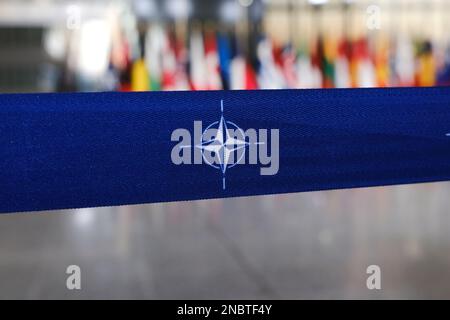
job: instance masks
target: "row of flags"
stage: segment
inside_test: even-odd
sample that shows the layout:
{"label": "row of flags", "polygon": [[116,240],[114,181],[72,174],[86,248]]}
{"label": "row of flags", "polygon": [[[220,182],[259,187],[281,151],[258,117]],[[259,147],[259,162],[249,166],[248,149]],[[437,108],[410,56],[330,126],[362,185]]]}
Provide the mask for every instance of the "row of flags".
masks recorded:
{"label": "row of flags", "polygon": [[117,46],[122,53],[115,52],[112,56],[123,55],[122,63],[118,65],[111,61],[110,69],[117,77],[116,85],[110,89],[124,91],[184,90],[214,90],[229,89],[234,90],[304,88],[341,88],[364,87],[418,86],[450,85],[450,49],[434,46],[430,40],[414,40],[409,37],[383,38],[378,39],[362,38],[354,40],[321,37],[309,43],[305,43],[295,46],[291,43],[281,45],[264,36],[259,36],[255,46],[243,50],[243,46],[234,35],[208,30],[204,32],[192,30],[185,39],[178,39],[173,32],[168,31],[159,25],[153,25],[140,38],[140,52],[131,54],[127,51],[130,46],[125,45]]}

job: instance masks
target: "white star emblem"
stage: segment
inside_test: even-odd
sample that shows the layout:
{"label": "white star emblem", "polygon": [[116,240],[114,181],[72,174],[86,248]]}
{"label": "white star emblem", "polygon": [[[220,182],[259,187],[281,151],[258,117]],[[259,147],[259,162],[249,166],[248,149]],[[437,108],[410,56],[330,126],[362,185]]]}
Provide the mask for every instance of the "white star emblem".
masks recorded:
{"label": "white star emblem", "polygon": [[204,150],[214,153],[215,158],[217,159],[217,162],[220,166],[222,172],[224,175],[229,165],[235,163],[230,163],[231,154],[236,151],[246,147],[249,143],[231,136],[224,118],[222,114],[218,127],[216,136],[212,139],[208,141],[202,142],[198,145],[195,146],[203,151]]}

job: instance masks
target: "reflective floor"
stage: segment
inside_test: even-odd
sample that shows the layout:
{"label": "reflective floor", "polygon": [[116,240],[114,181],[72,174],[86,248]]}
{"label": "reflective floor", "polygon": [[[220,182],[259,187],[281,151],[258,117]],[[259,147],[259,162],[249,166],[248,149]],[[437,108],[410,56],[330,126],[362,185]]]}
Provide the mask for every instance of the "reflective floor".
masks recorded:
{"label": "reflective floor", "polygon": [[[120,298],[245,299],[288,298],[450,298],[450,183],[428,184],[257,197],[106,208],[0,215],[0,298],[60,298],[67,299],[90,298]],[[66,267],[73,264],[81,267],[81,290],[68,291],[66,287]],[[366,286],[366,267],[373,264],[381,267],[381,290],[368,290]]]}

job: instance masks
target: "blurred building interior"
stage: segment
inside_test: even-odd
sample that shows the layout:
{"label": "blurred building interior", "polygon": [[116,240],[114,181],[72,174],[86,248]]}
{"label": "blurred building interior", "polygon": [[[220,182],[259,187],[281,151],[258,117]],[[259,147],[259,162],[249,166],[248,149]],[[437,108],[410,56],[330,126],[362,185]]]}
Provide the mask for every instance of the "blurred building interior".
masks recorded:
{"label": "blurred building interior", "polygon": [[348,0],[221,0],[214,1],[196,0],[136,0],[132,1],[110,0],[85,1],[81,0],[4,0],[0,4],[0,92],[65,91],[112,91],[250,89],[415,86],[447,85],[450,81],[450,55],[447,32],[450,3],[445,0],[352,1]]}
{"label": "blurred building interior", "polygon": [[[0,298],[212,298],[216,299],[321,298],[450,298],[450,258],[446,254],[450,249],[449,182],[416,185],[203,201],[0,215]],[[450,0],[94,0],[1,0],[0,5],[0,93],[28,92],[279,89],[286,88],[340,88],[450,85]],[[369,291],[366,286],[366,266],[377,264],[383,269],[382,290]],[[81,291],[66,290],[66,267],[71,264],[80,265],[83,278]]]}

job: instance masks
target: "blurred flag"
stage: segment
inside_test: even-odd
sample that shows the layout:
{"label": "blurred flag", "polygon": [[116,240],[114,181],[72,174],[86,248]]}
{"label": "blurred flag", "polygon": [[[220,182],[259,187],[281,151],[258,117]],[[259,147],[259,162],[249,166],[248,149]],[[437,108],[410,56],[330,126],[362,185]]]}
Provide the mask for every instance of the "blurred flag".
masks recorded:
{"label": "blurred flag", "polygon": [[349,60],[348,58],[350,50],[349,43],[348,41],[343,39],[340,43],[338,48],[338,52],[335,64],[334,82],[336,88],[347,88],[351,87],[350,71]]}
{"label": "blurred flag", "polygon": [[249,63],[245,59],[242,55],[237,55],[232,59],[231,66],[231,90],[251,90],[258,89],[258,85],[255,73],[253,69]]}
{"label": "blurred flag", "polygon": [[207,77],[208,89],[213,90],[219,90],[223,89],[222,81],[220,73],[219,57],[217,49],[217,44],[215,34],[210,31],[205,34],[205,54],[207,73]]}
{"label": "blurred flag", "polygon": [[161,51],[161,72],[160,79],[161,89],[165,91],[184,90],[189,90],[189,81],[186,73],[185,60],[185,51],[184,47],[177,48],[177,43],[173,33],[164,33]]}
{"label": "blurred flag", "polygon": [[246,73],[245,68],[246,70],[246,64],[245,59],[241,56],[235,56],[232,60],[230,67],[231,71],[231,77],[230,81],[231,87],[230,85],[231,90],[245,90],[246,84]]}
{"label": "blurred flag", "polygon": [[311,57],[308,50],[305,47],[299,50],[297,61],[297,75],[299,88],[321,88],[322,84],[322,75],[321,71],[318,67],[313,65]]}
{"label": "blurred flag", "polygon": [[176,63],[176,67],[175,82],[176,90],[188,90],[190,89],[188,73],[187,74],[188,54],[186,46],[185,48],[185,43],[184,39],[178,39],[172,38],[175,40],[171,43],[174,44]]}
{"label": "blurred flag", "polygon": [[146,35],[145,44],[145,60],[149,75],[150,83],[150,90],[160,90],[161,88],[162,67],[163,51],[166,39],[165,38],[165,32],[163,28],[159,25],[154,25],[149,28]]}
{"label": "blurred flag", "polygon": [[412,42],[409,37],[403,36],[399,36],[396,41],[394,64],[393,68],[396,76],[396,85],[401,86],[413,86],[415,82],[415,67],[414,48]]}
{"label": "blurred flag", "polygon": [[190,38],[190,75],[191,85],[193,90],[208,90],[208,78],[206,61],[204,45],[202,35],[199,31],[193,31]]}
{"label": "blurred flag", "polygon": [[232,54],[229,40],[227,36],[223,34],[218,34],[218,49],[219,55],[220,69],[221,75],[223,79],[223,85],[225,89],[229,89],[231,86],[231,68]]}
{"label": "blurred flag", "polygon": [[336,85],[334,83],[335,75],[335,67],[334,62],[336,58],[337,54],[337,49],[336,42],[331,37],[319,38],[319,45],[320,63],[323,73],[323,88],[332,88]]}
{"label": "blurred flag", "polygon": [[434,86],[436,83],[436,67],[435,60],[433,54],[433,50],[432,45],[430,41],[425,41],[419,44],[418,53],[418,60],[417,75],[416,77],[418,86]]}
{"label": "blurred flag", "polygon": [[444,53],[444,55],[442,59],[442,64],[437,76],[437,85],[444,86],[450,86],[450,47],[447,47]]}
{"label": "blurred flag", "polygon": [[174,90],[178,90],[177,79],[177,59],[174,46],[174,40],[166,36],[163,46],[162,56],[162,60],[161,81],[162,89],[167,91]]}
{"label": "blurred flag", "polygon": [[314,75],[317,80],[319,79],[319,74],[320,76],[320,83],[317,84],[317,88],[322,88],[325,80],[324,79],[322,61],[322,56],[323,52],[321,51],[319,38],[317,39],[311,47],[312,49],[310,53],[310,57]]}
{"label": "blurred flag", "polygon": [[364,38],[360,38],[362,39],[357,40],[352,47],[352,56],[351,67],[352,83],[353,87],[376,87],[376,79],[375,68],[370,56],[367,40]]}
{"label": "blurred flag", "polygon": [[131,59],[128,42],[124,41],[122,49],[124,54],[124,64],[118,69],[119,75],[119,82],[120,82],[118,91],[125,92],[131,91],[131,76],[132,64]]}
{"label": "blurred flag", "polygon": [[135,61],[132,66],[131,73],[131,90],[134,91],[148,91],[150,87],[150,83],[145,62],[145,61],[141,58]]}
{"label": "blurred flag", "polygon": [[297,88],[299,87],[297,67],[296,63],[297,61],[296,53],[292,45],[293,44],[288,44],[283,50],[281,55],[281,59],[282,69],[288,88]]}
{"label": "blurred flag", "polygon": [[272,43],[268,38],[264,38],[258,43],[257,50],[257,56],[259,60],[260,65],[258,75],[257,77],[259,85],[262,89],[282,89],[287,87],[286,81],[285,81],[283,73],[279,65],[275,62]]}
{"label": "blurred flag", "polygon": [[378,39],[375,49],[375,67],[377,86],[380,87],[387,87],[389,84],[390,75],[389,56],[389,44],[386,38],[383,37]]}

